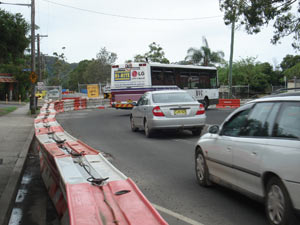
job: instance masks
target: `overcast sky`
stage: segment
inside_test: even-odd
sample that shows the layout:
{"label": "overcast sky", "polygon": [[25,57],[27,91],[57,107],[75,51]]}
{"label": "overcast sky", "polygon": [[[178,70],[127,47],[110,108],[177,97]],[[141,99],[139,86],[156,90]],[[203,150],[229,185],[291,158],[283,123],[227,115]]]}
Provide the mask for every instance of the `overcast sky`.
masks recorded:
{"label": "overcast sky", "polygon": [[[210,48],[214,51],[224,51],[226,60],[229,60],[231,28],[223,23],[223,14],[219,9],[219,0],[153,0],[149,1],[135,0],[50,0],[36,0],[36,24],[41,28],[35,32],[44,35],[49,35],[41,40],[41,51],[45,54],[51,55],[55,52],[64,52],[68,62],[78,62],[82,60],[95,58],[100,49],[105,46],[109,52],[114,52],[118,55],[117,63],[122,63],[126,60],[131,59],[137,54],[143,54],[149,50],[148,45],[153,42],[157,43],[163,48],[166,57],[173,63],[184,59],[190,47],[200,48],[202,44],[202,36],[206,37]],[[287,54],[296,54],[291,45],[292,39],[289,37],[282,40],[282,44],[272,46],[270,42],[273,32],[272,23],[269,27],[265,27],[258,35],[248,35],[243,29],[239,29],[235,32],[234,61],[248,57],[257,57],[257,61],[278,65]],[[22,6],[0,5],[1,9],[14,13],[20,12],[30,24],[30,8]],[[31,0],[4,0],[1,2],[16,3],[26,3],[30,4]],[[123,18],[125,17],[145,18],[143,19]],[[104,14],[111,14],[119,16],[109,16]],[[182,20],[167,20],[169,19],[184,19]],[[62,4],[70,7],[61,6],[57,4]],[[185,20],[185,19],[197,18],[193,20]],[[79,10],[74,8],[84,9]]]}

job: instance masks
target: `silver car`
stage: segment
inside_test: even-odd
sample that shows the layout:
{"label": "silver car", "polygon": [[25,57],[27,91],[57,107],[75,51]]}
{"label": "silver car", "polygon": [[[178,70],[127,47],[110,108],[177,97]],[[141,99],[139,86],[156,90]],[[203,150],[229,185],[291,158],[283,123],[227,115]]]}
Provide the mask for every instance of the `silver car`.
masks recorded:
{"label": "silver car", "polygon": [[163,91],[154,91],[146,92],[139,100],[132,110],[130,118],[131,127],[132,131],[136,131],[139,129],[144,129],[146,137],[151,137],[155,130],[174,129],[180,130],[186,129],[191,130],[194,135],[200,135],[201,131],[205,124],[206,116],[204,106],[196,100],[188,93],[182,90],[165,90]]}
{"label": "silver car", "polygon": [[290,93],[263,98],[252,101],[236,110],[225,120],[221,126],[213,125],[208,128],[208,133],[202,136],[197,143],[195,150],[195,167],[197,180],[201,186],[208,186],[213,182],[236,190],[256,199],[262,200],[265,204],[266,215],[270,224],[275,225],[286,225],[291,223],[291,221],[298,220],[296,224],[300,224],[299,219],[296,218],[294,212],[300,210],[300,92],[295,93]]}

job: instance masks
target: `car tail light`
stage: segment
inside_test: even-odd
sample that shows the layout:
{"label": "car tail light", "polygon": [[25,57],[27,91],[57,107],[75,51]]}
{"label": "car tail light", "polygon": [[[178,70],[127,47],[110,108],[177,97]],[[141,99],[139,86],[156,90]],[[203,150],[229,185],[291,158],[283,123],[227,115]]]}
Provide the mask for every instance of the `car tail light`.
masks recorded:
{"label": "car tail light", "polygon": [[146,64],[139,64],[140,68],[142,66],[146,66]]}
{"label": "car tail light", "polygon": [[159,106],[157,106],[153,108],[152,112],[154,116],[159,116],[162,117],[160,116],[165,116],[163,112],[161,110]]}
{"label": "car tail light", "polygon": [[200,103],[199,108],[196,113],[196,115],[200,115],[205,114],[205,109],[202,103],[201,105]]}
{"label": "car tail light", "polygon": [[117,65],[113,65],[112,68],[119,68],[119,66]]}

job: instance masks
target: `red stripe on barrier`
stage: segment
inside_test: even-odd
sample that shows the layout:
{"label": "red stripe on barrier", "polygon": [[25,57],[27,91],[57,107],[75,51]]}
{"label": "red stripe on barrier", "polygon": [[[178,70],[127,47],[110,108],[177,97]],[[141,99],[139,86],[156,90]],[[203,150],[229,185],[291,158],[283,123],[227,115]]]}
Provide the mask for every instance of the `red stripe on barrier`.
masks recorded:
{"label": "red stripe on barrier", "polygon": [[57,145],[56,143],[46,143],[48,144],[44,144],[44,149],[46,149],[42,152],[47,152],[53,160],[56,157],[65,157],[70,155],[65,154]]}
{"label": "red stripe on barrier", "polygon": [[56,112],[53,112],[49,113],[40,113],[39,116],[45,116],[52,115],[56,115],[58,113]]}
{"label": "red stripe on barrier", "polygon": [[[60,193],[60,197],[58,201],[55,206],[59,217],[61,218],[64,214],[66,211],[68,207],[63,195],[61,194]],[[83,211],[85,211],[84,209]],[[82,224],[84,224],[83,222]]]}
{"label": "red stripe on barrier", "polygon": [[50,118],[45,118],[47,119],[42,118],[36,119],[34,121],[35,123],[39,123],[44,122],[42,123],[55,122],[56,120],[56,118],[54,117]]}
{"label": "red stripe on barrier", "polygon": [[87,107],[87,99],[81,99],[81,105],[82,109],[86,109]]}
{"label": "red stripe on barrier", "polygon": [[115,225],[118,220],[118,224],[127,225],[168,225],[151,205],[133,182],[129,179],[127,180],[113,181],[103,186],[98,187],[88,183],[74,184],[66,184],[66,190],[70,219],[70,223],[75,225],[84,223],[86,225],[103,224],[101,217],[104,217],[107,225]]}
{"label": "red stripe on barrier", "polygon": [[99,151],[96,150],[84,143],[79,140],[75,141],[68,141],[67,140],[66,145],[69,147],[73,150],[78,153],[83,153],[83,155],[95,155],[99,154]]}
{"label": "red stripe on barrier", "polygon": [[108,185],[114,194],[120,191],[125,190],[131,190],[131,192],[127,194],[121,195],[115,195],[115,199],[118,203],[119,207],[126,212],[126,216],[130,218],[130,224],[138,224],[149,225],[160,224],[167,225],[167,223],[160,215],[146,198],[133,181],[129,177],[127,180],[115,181],[110,182]]}
{"label": "red stripe on barrier", "polygon": [[216,108],[236,108],[240,107],[240,99],[219,99],[219,103],[216,106]]}
{"label": "red stripe on barrier", "polygon": [[64,129],[60,126],[52,126],[48,128],[36,128],[35,131],[36,135],[41,135],[50,133],[55,132],[64,132]]}
{"label": "red stripe on barrier", "polygon": [[55,195],[59,188],[58,184],[57,184],[53,182],[50,187],[49,192],[48,192],[51,199],[53,199]]}

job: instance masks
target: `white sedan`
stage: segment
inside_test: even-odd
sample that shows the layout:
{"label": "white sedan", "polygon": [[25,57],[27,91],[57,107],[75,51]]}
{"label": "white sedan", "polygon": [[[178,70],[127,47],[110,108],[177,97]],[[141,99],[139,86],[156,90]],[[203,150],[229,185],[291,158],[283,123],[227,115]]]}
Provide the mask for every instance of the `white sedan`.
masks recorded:
{"label": "white sedan", "polygon": [[130,117],[131,128],[133,132],[139,129],[144,129],[146,137],[151,137],[155,130],[162,130],[169,129],[182,130],[184,129],[191,130],[194,135],[200,135],[201,131],[205,124],[206,118],[204,106],[195,99],[188,93],[182,90],[166,90],[162,91],[154,91],[146,92],[139,100],[132,110]]}
{"label": "white sedan", "polygon": [[[215,125],[209,127],[208,133],[202,136],[197,143],[195,150],[195,167],[197,180],[201,186],[208,186],[212,183],[216,183],[236,190],[253,198],[258,199],[264,202],[267,216],[269,223],[273,225],[288,225],[296,218],[294,212],[300,210],[300,97],[300,93],[281,95],[265,98],[255,100],[241,107],[235,111],[225,120],[221,126]],[[299,220],[298,222],[294,224],[300,224]]]}

